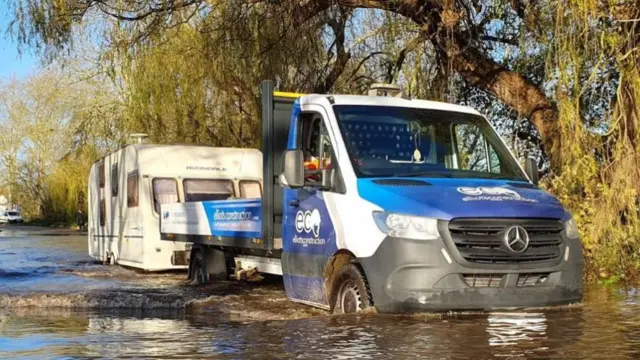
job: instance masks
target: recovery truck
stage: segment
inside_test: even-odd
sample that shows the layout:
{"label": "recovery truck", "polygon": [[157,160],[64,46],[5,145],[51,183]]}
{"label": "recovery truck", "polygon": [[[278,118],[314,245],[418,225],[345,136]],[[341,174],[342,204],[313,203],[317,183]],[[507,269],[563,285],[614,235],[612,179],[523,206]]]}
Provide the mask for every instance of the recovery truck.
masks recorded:
{"label": "recovery truck", "polygon": [[538,188],[538,169],[534,159],[527,159],[523,168],[486,118],[472,108],[445,103],[405,98],[399,88],[380,86],[363,95],[292,94],[274,91],[273,81],[262,82],[262,198],[162,204],[161,238],[168,241],[183,241],[189,244],[189,277],[196,283],[208,282],[215,276],[229,276],[247,269],[282,276],[287,297],[295,301],[341,313],[353,313],[372,306],[379,312],[482,310],[550,306],[581,302],[583,295],[583,264],[582,249],[576,224],[571,215],[555,197]]}

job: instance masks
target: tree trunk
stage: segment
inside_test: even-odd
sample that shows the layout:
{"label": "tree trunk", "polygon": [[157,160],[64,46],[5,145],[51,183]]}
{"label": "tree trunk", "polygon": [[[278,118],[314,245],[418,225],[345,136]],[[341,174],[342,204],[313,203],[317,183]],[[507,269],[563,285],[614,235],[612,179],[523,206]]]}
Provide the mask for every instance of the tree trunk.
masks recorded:
{"label": "tree trunk", "polygon": [[549,157],[551,168],[557,170],[561,165],[561,157],[560,148],[561,138],[557,130],[558,111],[552,102],[545,95],[540,88],[520,73],[512,71],[490,59],[484,53],[473,47],[465,47],[464,41],[457,34],[453,49],[465,48],[465,51],[453,50],[441,50],[441,55],[446,59],[451,59],[453,68],[468,82],[478,88],[492,94],[515,111],[518,115],[526,118],[534,125],[540,136],[544,150]]}

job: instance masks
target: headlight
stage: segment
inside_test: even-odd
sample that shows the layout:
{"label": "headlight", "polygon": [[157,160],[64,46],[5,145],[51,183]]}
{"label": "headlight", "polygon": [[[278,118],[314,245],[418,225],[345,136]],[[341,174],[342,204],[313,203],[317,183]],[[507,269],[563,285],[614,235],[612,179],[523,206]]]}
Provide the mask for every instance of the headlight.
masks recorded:
{"label": "headlight", "polygon": [[567,238],[572,239],[576,239],[579,237],[579,233],[578,229],[577,224],[573,217],[569,220],[564,223]]}
{"label": "headlight", "polygon": [[418,217],[382,212],[374,212],[373,214],[376,224],[382,232],[390,236],[404,238],[419,240],[437,240],[439,237],[439,233],[437,227],[437,220],[423,217]]}

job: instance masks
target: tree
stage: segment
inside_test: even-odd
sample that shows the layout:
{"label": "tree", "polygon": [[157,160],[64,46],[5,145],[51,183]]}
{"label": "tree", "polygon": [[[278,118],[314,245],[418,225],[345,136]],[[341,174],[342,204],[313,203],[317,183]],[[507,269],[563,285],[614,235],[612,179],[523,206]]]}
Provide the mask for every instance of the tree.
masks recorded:
{"label": "tree", "polygon": [[[61,3],[50,1],[23,0],[13,3],[16,15],[14,30],[21,41],[61,48],[68,43],[73,24],[86,20],[89,14],[96,13],[116,21],[115,30],[118,34],[126,33],[125,43],[145,42],[152,35],[194,20],[203,14],[215,13],[219,8],[253,9],[261,5],[270,9],[266,14],[284,14],[280,18],[288,18],[292,28],[299,29],[309,22],[336,8],[340,9],[355,8],[378,9],[397,14],[413,22],[418,35],[413,43],[407,44],[408,52],[422,42],[429,42],[437,61],[457,72],[470,84],[495,96],[521,116],[528,119],[535,127],[553,163],[558,167],[560,154],[552,149],[558,148],[559,136],[556,127],[558,112],[552,101],[543,91],[540,83],[536,83],[524,73],[518,72],[497,61],[492,53],[495,44],[514,47],[519,45],[518,36],[525,39],[541,27],[536,25],[529,29],[524,25],[537,10],[518,0],[508,1],[485,2],[473,0],[432,0],[428,1],[408,0],[383,1],[379,0],[318,0],[301,3],[297,1],[220,1],[212,3],[196,0],[189,0],[176,2],[150,1],[132,3],[115,1],[85,2],[73,1]],[[337,78],[350,59],[349,54],[340,47],[341,32],[336,31],[337,67],[326,79],[331,80]],[[334,19],[326,23],[334,29],[339,30],[339,25]],[[218,21],[214,26],[218,29],[228,25]],[[329,90],[331,83],[320,86],[323,90]],[[406,52],[397,59],[401,65]]]}
{"label": "tree", "polygon": [[78,192],[86,188],[89,167],[99,155],[111,149],[108,145],[111,140],[104,141],[101,125],[111,119],[112,104],[105,95],[105,84],[98,81],[79,81],[57,67],[52,67],[19,81],[15,79],[0,88],[0,128],[6,136],[0,137],[0,164],[6,171],[7,176],[2,181],[10,193],[12,202],[20,205],[26,218],[45,218],[58,221],[74,220]]}

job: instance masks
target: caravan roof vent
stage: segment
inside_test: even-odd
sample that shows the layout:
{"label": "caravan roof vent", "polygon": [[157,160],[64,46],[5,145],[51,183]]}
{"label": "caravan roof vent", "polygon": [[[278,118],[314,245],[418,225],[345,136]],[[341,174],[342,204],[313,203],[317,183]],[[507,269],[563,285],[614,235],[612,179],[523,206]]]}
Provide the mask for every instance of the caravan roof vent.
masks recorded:
{"label": "caravan roof vent", "polygon": [[148,135],[143,133],[133,133],[135,134],[130,134],[130,137],[134,139],[137,139],[137,143],[139,144],[143,142],[144,139],[148,138]]}
{"label": "caravan roof vent", "polygon": [[392,84],[375,83],[370,86],[368,93],[369,96],[375,96],[394,97],[405,98],[403,91],[401,86]]}

